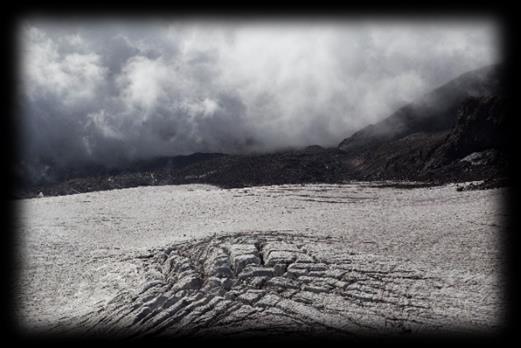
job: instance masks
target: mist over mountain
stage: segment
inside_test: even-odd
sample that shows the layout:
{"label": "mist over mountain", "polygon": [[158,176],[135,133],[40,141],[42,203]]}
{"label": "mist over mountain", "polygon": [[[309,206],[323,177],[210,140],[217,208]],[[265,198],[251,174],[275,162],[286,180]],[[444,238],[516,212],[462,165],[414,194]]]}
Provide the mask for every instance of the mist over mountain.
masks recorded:
{"label": "mist over mountain", "polygon": [[[19,34],[20,48],[20,160],[17,165],[18,176],[33,184],[58,181],[84,175],[109,174],[128,169],[136,162],[196,153],[218,153],[237,154],[266,153],[316,144],[326,148],[336,147],[343,139],[370,124],[375,124],[410,102],[417,101],[424,94],[465,72],[498,62],[500,57],[495,23],[485,20],[464,21],[382,22],[359,21],[343,22],[235,22],[209,21],[202,23],[178,21],[174,24],[164,21],[129,23],[115,21],[55,22],[33,19],[22,23]],[[429,103],[444,106],[450,95]],[[394,120],[389,129],[402,127]]]}
{"label": "mist over mountain", "polygon": [[317,183],[340,183],[353,180],[421,181],[420,185],[434,185],[446,183],[485,180],[481,187],[494,187],[508,184],[508,173],[511,160],[509,130],[511,126],[503,83],[504,67],[493,65],[465,73],[419,98],[416,102],[405,105],[380,122],[363,128],[340,142],[338,146],[326,147],[316,145],[261,154],[243,154],[197,153],[185,156],[159,157],[153,159],[130,162],[127,166],[111,170],[97,166],[88,167],[71,177],[38,185],[27,185],[19,190],[18,197],[34,197],[40,192],[47,196],[148,185],[161,185],[203,183],[229,188],[263,185]]}
{"label": "mist over mountain", "polygon": [[417,132],[432,133],[448,130],[454,126],[457,120],[455,116],[462,102],[471,97],[481,97],[503,95],[504,68],[500,65],[492,65],[468,72],[450,81],[415,101],[401,108],[388,117],[378,123],[369,125],[341,142],[339,148],[345,152],[352,153],[362,148],[374,147],[382,144]]}

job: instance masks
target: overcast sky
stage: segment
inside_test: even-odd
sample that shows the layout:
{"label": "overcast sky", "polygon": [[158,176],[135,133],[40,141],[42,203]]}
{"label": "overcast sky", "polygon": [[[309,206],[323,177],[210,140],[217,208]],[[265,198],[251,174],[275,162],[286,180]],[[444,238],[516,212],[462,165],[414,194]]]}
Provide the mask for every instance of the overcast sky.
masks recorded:
{"label": "overcast sky", "polygon": [[69,165],[87,159],[115,165],[121,160],[198,152],[228,152],[265,151],[291,146],[319,145],[332,146],[362,127],[386,117],[400,106],[411,101],[464,72],[500,61],[498,29],[493,21],[484,20],[450,21],[319,21],[264,21],[247,22],[195,20],[191,21],[126,21],[119,20],[59,22],[33,19],[20,24],[20,94],[23,156],[28,165],[46,159]]}

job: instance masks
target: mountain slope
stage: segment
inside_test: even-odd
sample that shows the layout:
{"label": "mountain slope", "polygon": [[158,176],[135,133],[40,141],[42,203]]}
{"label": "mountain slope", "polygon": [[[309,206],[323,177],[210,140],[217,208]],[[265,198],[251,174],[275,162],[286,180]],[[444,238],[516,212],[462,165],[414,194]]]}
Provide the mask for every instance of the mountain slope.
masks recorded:
{"label": "mountain slope", "polygon": [[498,65],[493,65],[476,70],[468,72],[434,90],[416,102],[404,106],[382,121],[364,128],[345,139],[339,145],[339,149],[347,153],[351,153],[410,135],[417,132],[432,133],[448,130],[455,125],[457,109],[464,100],[470,97],[492,96],[502,94],[501,81],[502,67]]}
{"label": "mountain slope", "polygon": [[391,140],[384,141],[380,143],[370,142],[365,146],[359,146],[357,151],[352,150],[344,155],[345,166],[349,167],[349,176],[359,179],[368,180],[405,180],[436,181],[440,182],[480,180],[505,176],[508,169],[508,138],[504,136],[507,132],[508,128],[506,101],[504,97],[495,96],[469,97],[462,102],[455,113],[455,125],[447,130],[435,131],[421,131]]}

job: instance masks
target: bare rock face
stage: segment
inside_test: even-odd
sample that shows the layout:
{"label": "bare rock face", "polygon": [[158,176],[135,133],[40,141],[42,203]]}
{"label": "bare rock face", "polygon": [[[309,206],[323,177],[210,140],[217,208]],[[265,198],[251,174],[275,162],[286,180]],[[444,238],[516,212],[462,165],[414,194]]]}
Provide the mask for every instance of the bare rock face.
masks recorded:
{"label": "bare rock face", "polygon": [[165,249],[153,251],[153,256],[145,259],[145,281],[140,290],[122,292],[99,310],[60,324],[60,330],[75,330],[87,335],[94,334],[129,337],[160,336],[203,337],[209,335],[272,335],[294,333],[309,333],[346,336],[381,333],[392,334],[431,331],[487,330],[495,327],[500,313],[497,284],[487,277],[455,271],[449,274],[434,270],[427,271],[410,262],[354,252],[341,240],[275,232],[271,233],[263,232],[214,237],[198,241],[174,245]]}
{"label": "bare rock face", "polygon": [[467,98],[458,111],[458,118],[455,126],[450,132],[442,145],[434,151],[433,158],[438,167],[459,160],[466,161],[473,165],[484,165],[492,163],[498,152],[508,150],[509,141],[507,135],[509,125],[507,120],[506,103],[505,99],[500,97]]}

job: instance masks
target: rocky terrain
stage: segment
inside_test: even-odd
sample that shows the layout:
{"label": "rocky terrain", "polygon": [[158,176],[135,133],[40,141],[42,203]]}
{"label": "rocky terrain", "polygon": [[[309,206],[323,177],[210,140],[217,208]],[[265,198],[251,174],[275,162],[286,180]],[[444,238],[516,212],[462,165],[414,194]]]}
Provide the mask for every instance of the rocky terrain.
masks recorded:
{"label": "rocky terrain", "polygon": [[197,154],[137,162],[124,168],[108,170],[96,167],[68,174],[53,182],[27,183],[17,187],[14,196],[19,198],[36,197],[41,193],[46,196],[78,193],[138,186],[201,183],[227,188],[269,185],[315,183],[340,183],[353,180],[367,180],[420,181],[434,185],[446,183],[483,180],[487,183],[473,188],[497,187],[507,185],[510,159],[511,120],[508,111],[508,99],[504,95],[501,84],[503,71],[501,66],[489,66],[463,75],[438,88],[418,101],[403,107],[382,121],[366,127],[340,142],[339,147],[325,148],[315,145],[302,149],[286,150],[273,153],[236,155],[224,154]]}
{"label": "rocky terrain", "polygon": [[[367,145],[362,148],[348,141],[341,144],[340,148],[347,152],[347,160],[351,165],[351,172],[360,179],[373,180],[411,180],[451,182],[479,180],[506,177],[508,169],[508,144],[506,114],[506,107],[504,98],[493,96],[487,97],[471,97],[464,100],[457,111],[453,127],[440,131],[411,133],[395,139],[380,142],[371,138],[367,139]],[[358,138],[356,133],[353,138]]]}
{"label": "rocky terrain", "polygon": [[[454,272],[449,279],[443,273],[424,269],[412,263],[400,262],[350,249],[340,240],[279,232],[267,233],[241,233],[231,236],[207,238],[201,241],[180,244],[154,252],[146,257],[144,283],[137,294],[122,292],[95,313],[89,313],[59,327],[60,333],[67,324],[74,331],[79,327],[86,327],[85,333],[136,337],[162,335],[188,336],[223,335],[275,335],[308,332],[323,335],[359,335],[424,333],[429,331],[454,332],[458,333],[489,328],[499,309],[491,278]],[[483,287],[488,288],[490,292],[483,293]]]}
{"label": "rocky terrain", "polygon": [[20,201],[19,231],[20,277],[18,304],[20,325],[28,333],[48,333],[111,337],[237,337],[295,335],[318,335],[322,337],[360,337],[366,335],[392,335],[496,332],[501,326],[503,309],[501,269],[503,261],[499,246],[499,233],[506,217],[502,205],[506,189],[457,192],[453,186],[395,188],[386,183],[357,183],[348,185],[290,185],[229,189],[192,185],[146,187],[24,200]]}

